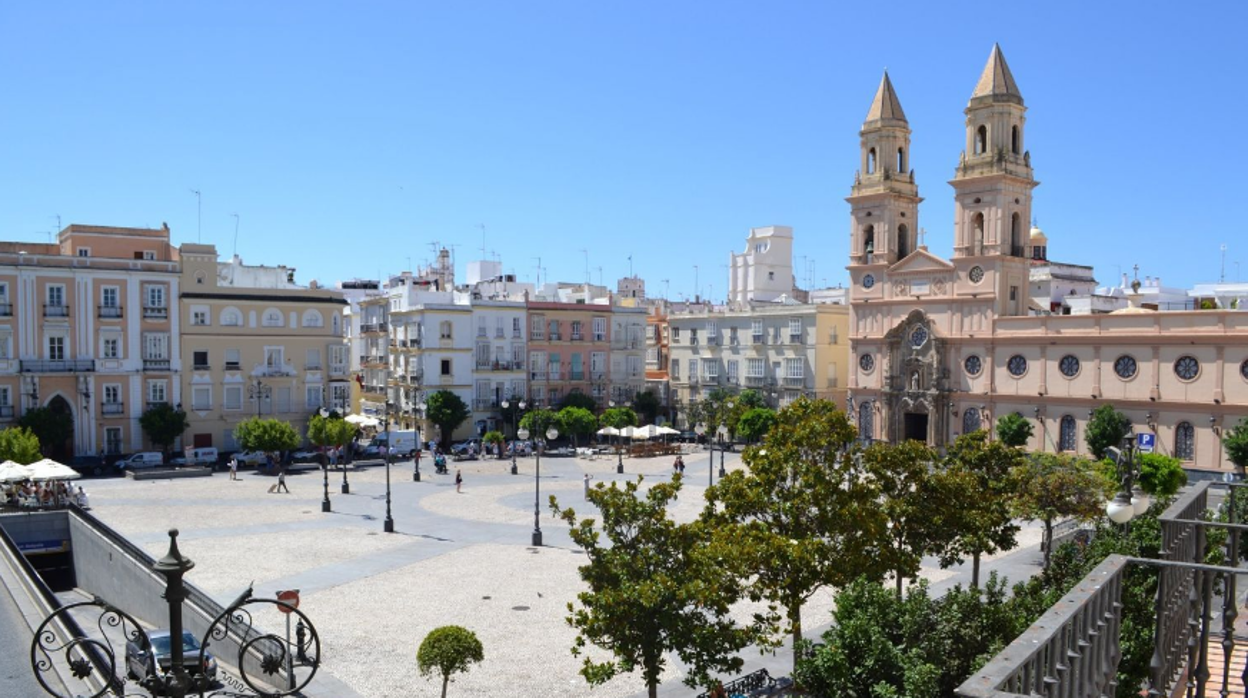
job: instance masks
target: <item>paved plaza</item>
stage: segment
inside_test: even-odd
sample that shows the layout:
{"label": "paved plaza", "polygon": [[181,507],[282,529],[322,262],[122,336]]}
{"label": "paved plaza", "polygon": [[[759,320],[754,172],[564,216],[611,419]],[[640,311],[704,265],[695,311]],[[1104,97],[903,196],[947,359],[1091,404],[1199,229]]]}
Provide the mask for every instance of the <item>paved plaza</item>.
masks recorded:
{"label": "paved plaza", "polygon": [[[211,478],[142,481],[118,480],[86,481],[94,514],[158,558],[166,551],[170,526],[180,529],[179,548],[197,564],[186,579],[226,604],[254,581],[258,596],[271,596],[282,589],[300,589],[304,610],[321,633],[324,669],[365,697],[378,698],[438,694],[439,683],[419,677],[415,660],[417,646],[426,633],[439,625],[458,624],[477,632],[485,647],[485,661],[452,683],[451,696],[621,697],[645,694],[639,676],[623,676],[592,690],[577,672],[581,662],[569,653],[576,632],[566,624],[567,605],[582,587],[576,571],[584,559],[547,506],[548,495],[586,515],[595,514],[583,498],[583,474],[590,473],[594,483],[644,475],[649,482],[670,477],[672,458],[625,460],[626,475],[615,475],[615,457],[541,459],[541,523],[545,546],[529,546],[534,516],[534,458],[520,459],[518,475],[510,475],[508,461],[485,460],[450,464],[450,474],[434,475],[429,460],[422,461],[422,483],[413,483],[411,461],[391,467],[394,534],[384,534],[385,468],[378,464],[348,471],[351,495],[339,495],[342,472],[330,471],[331,513],[321,513],[322,471],[302,470],[287,477],[291,494],[268,494],[275,479],[246,471],[237,482],[220,472]],[[694,518],[701,507],[707,481],[708,455],[700,450],[687,457],[686,485],[673,512],[680,521]],[[1036,569],[1038,528],[1028,525],[1020,536],[1023,548],[985,564],[1016,580]],[[809,637],[826,627],[832,594],[827,590],[812,599],[804,614]],[[923,572],[939,588],[970,578],[967,569],[941,570],[933,564]],[[680,684],[681,667],[673,662],[660,695],[683,696],[694,693]],[[766,666],[784,672],[789,656],[762,657],[747,654],[748,669]],[[455,468],[463,470],[463,493],[455,492]],[[728,470],[740,468],[739,454],[728,454]]]}

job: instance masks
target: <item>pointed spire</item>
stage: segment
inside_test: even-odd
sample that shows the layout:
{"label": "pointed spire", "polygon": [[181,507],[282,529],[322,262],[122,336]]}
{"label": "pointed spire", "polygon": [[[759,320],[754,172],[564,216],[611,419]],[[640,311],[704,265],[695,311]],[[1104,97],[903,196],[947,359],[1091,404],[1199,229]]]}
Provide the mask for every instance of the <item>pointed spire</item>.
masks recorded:
{"label": "pointed spire", "polygon": [[897,96],[888,75],[885,69],[880,85],[869,109],[865,122],[869,123],[890,120],[906,123],[907,121]]}
{"label": "pointed spire", "polygon": [[977,101],[994,102],[1011,102],[1022,104],[1023,100],[998,43],[994,45],[991,54],[975,88],[971,100],[973,104]]}

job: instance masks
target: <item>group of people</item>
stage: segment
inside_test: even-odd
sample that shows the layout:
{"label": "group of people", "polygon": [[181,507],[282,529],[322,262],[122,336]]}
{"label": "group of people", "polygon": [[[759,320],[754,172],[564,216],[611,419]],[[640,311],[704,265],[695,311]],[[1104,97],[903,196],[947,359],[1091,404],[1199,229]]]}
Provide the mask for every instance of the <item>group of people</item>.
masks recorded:
{"label": "group of people", "polygon": [[4,486],[4,503],[10,507],[44,507],[65,506],[72,503],[84,508],[89,508],[88,496],[80,485],[76,490],[62,481],[39,482],[28,480],[20,483],[11,483]]}

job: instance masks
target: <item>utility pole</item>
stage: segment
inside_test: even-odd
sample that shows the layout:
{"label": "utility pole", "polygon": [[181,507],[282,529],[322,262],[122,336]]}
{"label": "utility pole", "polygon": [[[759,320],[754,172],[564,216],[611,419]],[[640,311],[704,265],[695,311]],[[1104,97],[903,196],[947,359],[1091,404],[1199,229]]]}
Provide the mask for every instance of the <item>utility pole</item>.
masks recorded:
{"label": "utility pole", "polygon": [[235,221],[235,226],[233,246],[232,256],[236,256],[237,252],[237,240],[239,228],[239,222],[240,216],[236,212],[231,214]]}
{"label": "utility pole", "polygon": [[697,301],[699,292],[699,283],[698,272],[699,268],[697,264],[693,265],[695,276],[695,293],[694,300]]}
{"label": "utility pole", "polygon": [[1225,265],[1226,259],[1227,245],[1224,243],[1220,245],[1221,257],[1221,269],[1219,283],[1225,283]]}
{"label": "utility pole", "polygon": [[202,199],[200,190],[194,189],[189,190],[196,196],[197,200],[197,243],[202,242]]}

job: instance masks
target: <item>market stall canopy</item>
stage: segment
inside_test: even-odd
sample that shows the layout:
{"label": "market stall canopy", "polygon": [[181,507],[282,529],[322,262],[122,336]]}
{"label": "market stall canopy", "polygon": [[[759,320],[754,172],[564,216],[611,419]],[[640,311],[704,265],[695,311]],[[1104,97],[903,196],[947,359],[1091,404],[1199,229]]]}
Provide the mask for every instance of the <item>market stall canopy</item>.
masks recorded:
{"label": "market stall canopy", "polygon": [[46,458],[28,466],[31,472],[30,478],[34,480],[59,480],[76,479],[81,477],[80,473],[71,468],[56,461]]}

